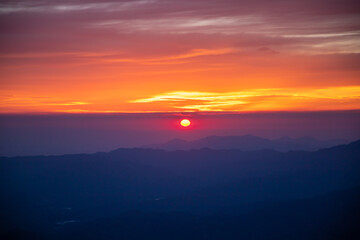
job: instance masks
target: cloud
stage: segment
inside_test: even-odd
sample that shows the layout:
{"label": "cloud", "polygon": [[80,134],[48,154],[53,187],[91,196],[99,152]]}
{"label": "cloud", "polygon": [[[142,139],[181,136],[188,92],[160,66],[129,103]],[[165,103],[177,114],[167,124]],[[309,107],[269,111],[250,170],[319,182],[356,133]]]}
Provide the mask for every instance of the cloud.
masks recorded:
{"label": "cloud", "polygon": [[7,3],[0,4],[0,14],[8,14],[22,12],[44,12],[61,13],[65,12],[86,11],[106,11],[111,12],[115,11],[117,12],[121,11],[125,11],[140,5],[149,4],[155,1],[151,0],[140,0],[136,1],[131,1],[109,2],[105,2],[100,3],[94,2],[86,2],[80,3],[74,2],[62,3],[60,0],[59,3],[54,2],[53,4],[44,2],[31,1],[12,3]]}
{"label": "cloud", "polygon": [[173,110],[180,109],[191,111],[232,111],[255,110],[299,110],[314,109],[314,106],[319,106],[323,110],[334,110],[340,107],[340,109],[355,108],[360,108],[360,86],[349,86],[345,87],[336,87],[308,89],[284,89],[278,88],[260,89],[256,89],[238,92],[213,93],[211,92],[173,92],[157,95],[152,97],[139,99],[131,101],[133,103],[150,103],[162,102],[170,105],[172,103]]}
{"label": "cloud", "polygon": [[7,95],[0,97],[1,102],[0,103],[0,107],[33,107],[56,106],[74,106],[87,105],[91,104],[91,103],[83,101],[72,101],[60,99],[52,97],[22,96],[5,96]]}
{"label": "cloud", "polygon": [[[202,46],[198,35],[202,35],[210,41],[210,34],[218,40],[225,37],[227,44],[221,48],[232,48],[236,42],[240,42],[243,49],[258,43],[257,47],[267,46],[273,48],[269,39],[282,44],[282,48],[286,48],[287,52],[313,53],[313,44],[317,45],[316,52],[327,52],[330,44],[333,53],[337,51],[343,52],[346,46],[346,52],[358,52],[360,47],[356,42],[359,42],[360,32],[359,24],[360,18],[356,10],[360,3],[351,0],[341,1],[333,0],[329,2],[321,0],[287,1],[237,1],[232,0],[222,1],[159,0],[155,1],[145,0],[141,1],[104,1],[100,2],[93,1],[4,1],[0,8],[0,29],[2,51],[52,51],[56,50],[71,51],[134,51],[154,48],[159,49],[155,45],[159,40],[166,45],[181,45],[186,37],[193,44],[186,49],[193,49],[210,48]],[[255,37],[255,41],[245,41]],[[171,44],[170,40],[177,44]]]}
{"label": "cloud", "polygon": [[[35,110],[44,109],[49,111],[68,110],[70,105],[77,102],[92,103],[74,108],[89,111],[156,111],[181,110],[192,111],[203,110],[263,109],[280,108],[284,109],[329,108],[359,108],[355,98],[342,99],[293,96],[296,87],[314,89],[345,85],[357,85],[359,77],[360,35],[360,2],[352,0],[273,0],[240,1],[236,0],[118,0],[97,1],[93,0],[54,0],[50,1],[36,0],[5,0],[0,2],[0,67],[2,92],[19,96],[50,95],[54,98],[48,104],[54,103],[63,104],[44,107],[45,102],[18,102],[26,105],[27,110],[32,106]],[[239,94],[233,99],[223,99],[227,94],[219,96],[216,100],[198,99],[148,102],[127,103],[136,96],[157,96],[156,93],[172,93],[178,89],[190,91],[195,89],[203,93],[211,93],[214,98],[217,91]],[[245,92],[240,89],[258,89],[248,97],[238,97]],[[279,94],[279,88],[288,89],[284,94]],[[266,88],[269,92],[261,92],[258,88]],[[161,103],[165,104],[160,108],[156,106]],[[10,104],[7,100],[1,104]],[[288,99],[293,105],[287,104]]]}

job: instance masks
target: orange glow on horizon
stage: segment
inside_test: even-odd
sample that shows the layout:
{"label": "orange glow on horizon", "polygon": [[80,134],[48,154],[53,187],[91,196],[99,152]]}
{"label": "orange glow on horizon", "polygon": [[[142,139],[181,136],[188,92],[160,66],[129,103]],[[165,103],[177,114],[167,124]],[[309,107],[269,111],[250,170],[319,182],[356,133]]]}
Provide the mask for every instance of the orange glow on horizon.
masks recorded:
{"label": "orange glow on horizon", "polygon": [[[343,87],[314,88],[274,88],[252,89],[234,92],[177,91],[158,94],[148,97],[129,100],[130,96],[115,96],[115,92],[110,92],[105,95],[83,96],[79,95],[74,98],[70,96],[66,98],[56,97],[35,97],[24,93],[21,95],[0,96],[0,113],[51,112],[78,113],[113,113],[160,112],[220,112],[224,111],[229,112],[264,111],[311,111],[334,110],[345,110],[360,109],[360,86],[349,86]],[[148,95],[143,92],[143,96]]]}

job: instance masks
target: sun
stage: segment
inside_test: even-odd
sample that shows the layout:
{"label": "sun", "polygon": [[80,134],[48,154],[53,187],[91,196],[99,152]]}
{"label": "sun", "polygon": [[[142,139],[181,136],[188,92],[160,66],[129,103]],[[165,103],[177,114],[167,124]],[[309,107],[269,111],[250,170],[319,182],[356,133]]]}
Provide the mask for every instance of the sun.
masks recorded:
{"label": "sun", "polygon": [[186,127],[190,126],[191,123],[190,120],[186,119],[182,119],[180,123],[182,125],[180,126]]}

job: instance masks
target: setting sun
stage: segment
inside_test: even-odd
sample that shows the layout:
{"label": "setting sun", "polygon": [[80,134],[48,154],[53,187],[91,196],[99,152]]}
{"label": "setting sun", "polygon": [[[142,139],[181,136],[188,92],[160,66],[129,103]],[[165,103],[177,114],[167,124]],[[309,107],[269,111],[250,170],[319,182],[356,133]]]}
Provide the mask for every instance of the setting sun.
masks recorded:
{"label": "setting sun", "polygon": [[180,124],[182,125],[180,126],[186,127],[190,126],[191,122],[187,119],[183,119],[184,120],[181,120]]}

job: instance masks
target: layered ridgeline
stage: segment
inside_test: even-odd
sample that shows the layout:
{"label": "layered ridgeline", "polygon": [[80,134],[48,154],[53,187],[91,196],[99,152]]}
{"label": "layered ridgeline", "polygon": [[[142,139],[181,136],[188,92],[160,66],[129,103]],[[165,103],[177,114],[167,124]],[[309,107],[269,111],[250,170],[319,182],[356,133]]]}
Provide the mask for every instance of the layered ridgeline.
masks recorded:
{"label": "layered ridgeline", "polygon": [[312,152],[301,151],[279,152],[272,150],[245,152],[238,150],[219,150],[207,149],[184,151],[170,151],[147,149],[119,149],[108,153],[0,158],[1,202],[0,208],[2,237],[32,235],[31,240],[41,236],[47,239],[192,239],[272,239],[320,239],[334,237],[346,237],[350,234],[356,234],[359,214],[360,158],[360,140],[346,145],[341,145]]}
{"label": "layered ridgeline", "polygon": [[212,149],[237,149],[245,151],[249,151],[269,149],[280,151],[302,150],[307,151],[313,151],[338,145],[348,143],[348,141],[340,139],[328,140],[319,140],[312,137],[306,136],[298,138],[284,137],[272,140],[252,135],[246,135],[242,136],[211,136],[192,141],[188,141],[180,139],[174,139],[164,143],[158,144],[144,145],[143,148],[171,150],[185,150],[209,148]]}

